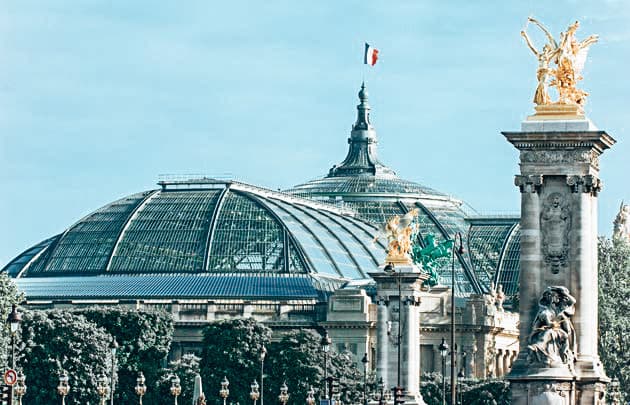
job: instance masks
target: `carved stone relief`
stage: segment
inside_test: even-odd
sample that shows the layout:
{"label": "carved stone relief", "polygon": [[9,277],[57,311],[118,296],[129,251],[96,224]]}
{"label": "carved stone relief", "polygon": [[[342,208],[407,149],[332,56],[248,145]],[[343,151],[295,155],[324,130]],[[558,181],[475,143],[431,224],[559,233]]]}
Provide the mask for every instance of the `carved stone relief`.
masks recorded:
{"label": "carved stone relief", "polygon": [[542,237],[542,249],[545,263],[549,265],[553,274],[559,273],[561,267],[566,266],[568,261],[569,245],[569,233],[571,229],[571,213],[569,205],[561,194],[556,192],[549,195],[544,202],[540,220]]}
{"label": "carved stone relief", "polygon": [[571,296],[568,289],[562,286],[552,286],[546,288],[539,301],[539,309],[532,325],[532,331],[528,339],[528,360],[530,364],[536,364],[546,367],[557,367],[565,365],[572,369],[577,350],[576,333],[572,323],[571,318],[575,312],[575,298]]}
{"label": "carved stone relief", "polygon": [[523,150],[520,157],[522,162],[529,163],[560,164],[583,163],[588,163],[597,169],[599,166],[599,157],[594,151],[586,150]]}

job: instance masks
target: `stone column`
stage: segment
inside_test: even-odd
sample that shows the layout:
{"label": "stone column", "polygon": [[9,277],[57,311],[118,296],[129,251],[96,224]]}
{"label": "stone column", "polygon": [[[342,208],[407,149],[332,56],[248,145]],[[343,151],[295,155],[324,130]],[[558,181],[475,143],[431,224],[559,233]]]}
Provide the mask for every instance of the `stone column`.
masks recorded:
{"label": "stone column", "polygon": [[[398,264],[392,273],[378,272],[368,274],[376,281],[376,291],[378,307],[377,332],[377,377],[382,377],[385,385],[389,388],[398,384],[398,379],[405,392],[404,399],[406,405],[425,405],[419,390],[420,362],[420,315],[419,308],[422,283],[429,277],[416,266]],[[400,351],[400,375],[398,375],[398,369],[399,349]]]}
{"label": "stone column", "polygon": [[[542,118],[534,115],[523,123],[520,132],[503,132],[506,137],[520,152],[520,174],[516,176],[515,183],[521,191],[521,227],[520,290],[520,351],[508,376],[512,384],[513,404],[600,404],[594,400],[598,395],[607,380],[597,354],[597,195],[601,188],[599,177],[599,156],[616,142],[607,133],[596,129],[590,121],[580,116]],[[542,346],[549,329],[543,325],[549,317],[562,322],[562,328],[567,331],[569,351],[559,346],[547,351],[538,350],[537,341]],[[564,297],[559,304],[555,297]]]}

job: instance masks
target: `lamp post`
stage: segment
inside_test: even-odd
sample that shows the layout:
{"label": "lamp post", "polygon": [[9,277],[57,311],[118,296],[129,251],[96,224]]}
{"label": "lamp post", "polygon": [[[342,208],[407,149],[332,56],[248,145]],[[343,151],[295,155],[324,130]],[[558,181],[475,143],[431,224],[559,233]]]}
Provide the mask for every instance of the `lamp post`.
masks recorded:
{"label": "lamp post", "polygon": [[288,389],[288,388],[285,381],[280,388],[280,393],[278,397],[279,402],[283,405],[287,405],[285,404],[287,403],[289,398]]}
{"label": "lamp post", "polygon": [[[462,236],[460,232],[456,232],[454,239],[454,244],[452,250],[452,262],[451,285],[451,334],[450,339],[451,347],[455,349],[455,263],[456,255],[462,255],[464,252]],[[456,401],[456,380],[457,378],[455,370],[456,366],[456,350],[452,350],[451,351],[451,405],[455,405]]]}
{"label": "lamp post", "polygon": [[26,377],[25,376],[22,371],[18,371],[16,380],[15,389],[15,393],[18,400],[18,405],[22,405],[22,398],[25,394],[27,389],[25,382]]}
{"label": "lamp post", "polygon": [[10,325],[11,339],[12,354],[11,361],[12,367],[14,370],[16,366],[15,357],[15,353],[16,337],[19,326],[22,320],[22,316],[17,310],[16,304],[13,304],[11,313],[8,315],[7,322]]}
{"label": "lamp post", "polygon": [[108,377],[104,374],[102,374],[98,377],[97,382],[97,392],[100,397],[100,405],[104,405],[106,404],[106,400],[109,395],[110,391],[109,382]]}
{"label": "lamp post", "polygon": [[444,338],[442,338],[442,341],[438,347],[442,361],[442,404],[445,405],[446,403],[446,386],[445,382],[446,378],[445,374],[446,372],[446,358],[449,351],[449,347]]}
{"label": "lamp post", "polygon": [[458,375],[458,384],[459,400],[459,404],[463,404],[463,394],[461,388],[461,381],[465,376],[463,367],[461,367],[459,372]]}
{"label": "lamp post", "polygon": [[253,401],[253,405],[256,405],[256,403],[260,396],[259,390],[259,386],[256,380],[255,379],[251,385],[251,388],[250,397]]}
{"label": "lamp post", "polygon": [[315,403],[315,398],[314,396],[315,392],[312,386],[311,385],[309,389],[307,392],[306,404],[309,405],[314,405]]}
{"label": "lamp post", "polygon": [[137,378],[137,383],[135,387],[134,386],[136,395],[138,395],[139,399],[139,405],[142,405],[142,399],[145,394],[146,394],[147,388],[145,384],[146,379],[145,378],[142,371],[140,371]]}
{"label": "lamp post", "polygon": [[320,345],[324,354],[324,371],[325,399],[330,399],[328,385],[328,353],[330,349],[331,339],[328,334],[326,330],[324,330],[324,334],[320,342]]}
{"label": "lamp post", "polygon": [[229,396],[229,388],[228,390],[229,385],[229,381],[225,375],[221,383],[221,388],[219,392],[220,397],[223,399],[223,405],[226,405],[226,401],[228,396]]}
{"label": "lamp post", "polygon": [[115,379],[116,354],[118,346],[116,339],[112,337],[109,347],[111,354],[111,380],[110,401],[110,405],[114,404]]}
{"label": "lamp post", "polygon": [[173,375],[171,382],[170,392],[171,394],[174,398],[174,405],[178,405],[178,397],[181,393],[182,389],[181,390],[180,379],[177,375]]}
{"label": "lamp post", "polygon": [[67,373],[64,369],[62,373],[59,377],[59,384],[57,387],[57,392],[61,397],[62,401],[61,402],[62,405],[65,405],[65,398],[68,394],[70,390],[69,379]]}
{"label": "lamp post", "polygon": [[264,362],[267,352],[267,351],[264,345],[263,345],[260,352],[260,364],[261,362],[260,371],[260,377],[261,381],[260,386],[260,405],[264,405]]}
{"label": "lamp post", "polygon": [[379,405],[383,405],[385,404],[384,391],[384,384],[383,379],[381,376],[378,381],[377,386],[379,393]]}
{"label": "lamp post", "polygon": [[361,360],[361,361],[363,365],[364,376],[363,393],[364,405],[368,405],[367,392],[367,371],[369,359],[368,360],[368,355],[366,352]]}

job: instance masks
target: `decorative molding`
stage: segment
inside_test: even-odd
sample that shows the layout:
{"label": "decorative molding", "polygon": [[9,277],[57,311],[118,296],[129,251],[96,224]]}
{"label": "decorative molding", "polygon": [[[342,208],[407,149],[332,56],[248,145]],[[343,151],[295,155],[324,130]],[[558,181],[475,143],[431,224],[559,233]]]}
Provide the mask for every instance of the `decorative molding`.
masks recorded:
{"label": "decorative molding", "polygon": [[543,175],[516,175],[514,182],[515,186],[519,187],[521,193],[538,193],[542,187],[543,181]]}

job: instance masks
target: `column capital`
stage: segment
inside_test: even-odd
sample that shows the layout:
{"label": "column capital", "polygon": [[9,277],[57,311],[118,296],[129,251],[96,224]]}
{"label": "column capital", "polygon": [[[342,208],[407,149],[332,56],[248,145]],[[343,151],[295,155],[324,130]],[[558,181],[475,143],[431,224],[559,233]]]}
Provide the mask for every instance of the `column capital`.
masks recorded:
{"label": "column capital", "polygon": [[521,193],[538,193],[542,187],[543,181],[543,175],[516,175],[514,182],[515,186],[519,187]]}
{"label": "column capital", "polygon": [[596,196],[600,192],[603,185],[601,181],[597,176],[591,175],[569,175],[566,179],[566,183],[571,189],[572,193],[587,193]]}

